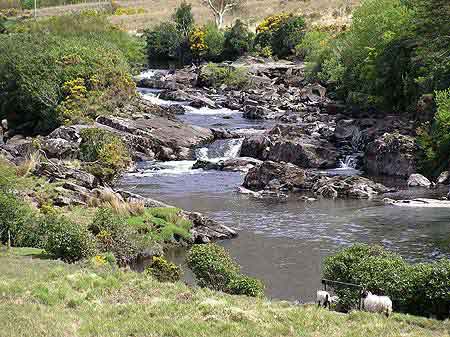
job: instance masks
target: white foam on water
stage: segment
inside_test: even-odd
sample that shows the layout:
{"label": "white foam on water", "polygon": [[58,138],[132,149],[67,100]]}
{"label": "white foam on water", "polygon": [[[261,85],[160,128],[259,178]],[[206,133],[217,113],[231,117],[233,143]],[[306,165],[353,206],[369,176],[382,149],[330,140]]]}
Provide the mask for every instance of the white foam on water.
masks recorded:
{"label": "white foam on water", "polygon": [[208,107],[194,108],[196,107],[186,106],[186,113],[202,115],[228,115],[241,114],[242,112],[225,108],[216,109],[212,109]]}
{"label": "white foam on water", "polygon": [[194,174],[202,171],[201,169],[197,169],[193,170],[192,167],[195,161],[191,160],[184,160],[182,161],[176,161],[158,162],[151,168],[142,172],[133,173],[129,174],[130,176],[141,177],[166,176],[173,175]]}

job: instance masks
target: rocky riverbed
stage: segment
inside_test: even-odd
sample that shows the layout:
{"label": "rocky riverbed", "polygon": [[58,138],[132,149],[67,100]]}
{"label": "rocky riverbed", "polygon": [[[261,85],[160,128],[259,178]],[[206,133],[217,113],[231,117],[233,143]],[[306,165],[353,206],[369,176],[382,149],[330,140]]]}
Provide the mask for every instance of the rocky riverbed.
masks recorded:
{"label": "rocky riverbed", "polygon": [[[112,193],[123,200],[140,200],[150,207],[173,205],[185,209],[184,215],[194,222],[192,242],[207,242],[240,236],[232,241],[223,241],[247,272],[266,280],[270,296],[292,299],[309,297],[318,285],[322,258],[344,246],[358,241],[382,244],[412,260],[423,261],[447,255],[450,250],[444,238],[450,237],[449,210],[445,206],[426,212],[419,202],[414,203],[415,207],[391,207],[417,197],[440,198],[447,194],[448,175],[439,179],[436,190],[433,183],[416,176],[414,131],[416,126],[406,118],[385,114],[365,113],[329,98],[322,85],[306,83],[302,65],[289,62],[265,62],[247,57],[225,67],[246,67],[250,75],[250,86],[243,91],[223,86],[215,89],[205,85],[201,68],[192,67],[171,72],[163,70],[149,70],[137,78],[140,96],[109,115],[98,117],[93,125],[76,125],[59,128],[46,137],[26,138],[3,123],[1,153],[10,161],[18,163],[35,150],[37,140],[40,152],[49,160],[36,169],[35,174],[61,184],[54,203],[61,206],[86,204],[90,198],[102,193]],[[71,162],[80,156],[80,130],[93,127],[111,131],[125,140],[134,160],[134,164],[116,187],[107,186]],[[383,203],[384,198],[395,201]]]}

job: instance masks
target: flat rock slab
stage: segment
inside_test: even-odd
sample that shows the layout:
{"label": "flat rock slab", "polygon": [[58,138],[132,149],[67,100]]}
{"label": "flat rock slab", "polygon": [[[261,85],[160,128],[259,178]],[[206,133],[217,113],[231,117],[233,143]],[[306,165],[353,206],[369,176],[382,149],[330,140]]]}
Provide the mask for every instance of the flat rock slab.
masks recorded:
{"label": "flat rock slab", "polygon": [[434,199],[420,198],[408,200],[395,200],[387,198],[385,198],[383,202],[387,205],[399,206],[404,207],[416,207],[439,208],[450,208],[450,200],[442,200]]}

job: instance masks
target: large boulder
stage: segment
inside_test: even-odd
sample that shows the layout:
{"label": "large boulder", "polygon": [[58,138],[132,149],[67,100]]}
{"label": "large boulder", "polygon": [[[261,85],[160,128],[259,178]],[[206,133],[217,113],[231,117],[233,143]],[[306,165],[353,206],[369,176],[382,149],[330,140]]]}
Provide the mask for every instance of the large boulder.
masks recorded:
{"label": "large boulder", "polygon": [[305,171],[294,164],[288,163],[281,163],[270,161],[266,161],[249,170],[244,180],[243,186],[251,190],[274,189],[281,189],[292,190],[296,188],[303,188],[305,183]]}
{"label": "large boulder", "polygon": [[272,129],[265,133],[246,138],[243,143],[241,150],[241,155],[251,157],[263,160],[292,163],[303,168],[333,168],[337,166],[338,151],[335,146],[325,139],[317,132],[313,132],[308,135],[304,125],[291,125],[279,124]]}
{"label": "large boulder", "polygon": [[358,176],[336,176],[332,177],[320,176],[314,184],[311,189],[314,194],[321,197],[334,199],[335,198],[367,199],[369,199],[379,194],[390,192],[393,189],[390,189],[381,184],[373,182],[372,180]]}
{"label": "large boulder", "polygon": [[432,184],[429,179],[428,179],[424,176],[420,174],[413,174],[408,178],[407,185],[410,187],[430,187]]}
{"label": "large boulder", "polygon": [[400,134],[398,133],[385,133],[380,137],[369,143],[366,147],[365,152],[364,163],[365,169],[369,175],[380,176],[389,176],[408,177],[416,171],[415,156],[416,150],[416,145],[414,137]]}
{"label": "large boulder", "polygon": [[44,140],[40,145],[42,149],[46,154],[48,158],[69,159],[74,159],[78,157],[79,153],[79,143],[74,142],[61,138],[52,138]]}

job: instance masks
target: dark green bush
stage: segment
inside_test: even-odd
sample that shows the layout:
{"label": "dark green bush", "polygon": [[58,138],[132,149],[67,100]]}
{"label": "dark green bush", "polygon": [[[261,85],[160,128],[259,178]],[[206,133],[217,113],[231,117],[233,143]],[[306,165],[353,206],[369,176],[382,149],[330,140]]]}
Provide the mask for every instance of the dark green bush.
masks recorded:
{"label": "dark green bush", "polygon": [[205,59],[211,61],[220,61],[222,57],[224,51],[225,37],[223,32],[217,28],[216,24],[207,24],[203,29],[205,33],[204,39],[206,44],[207,48]]}
{"label": "dark green bush", "polygon": [[243,275],[238,275],[232,278],[228,286],[228,293],[236,295],[243,295],[253,297],[264,297],[264,284],[259,280],[255,278],[250,277]]}
{"label": "dark green bush", "polygon": [[241,274],[239,265],[233,260],[224,248],[216,244],[207,244],[205,245],[194,245],[189,251],[186,260],[189,267],[193,272],[200,286],[237,295],[258,296],[262,296],[264,292],[264,286],[262,282],[258,280]]}
{"label": "dark green bush", "polygon": [[[388,296],[393,300],[394,310],[423,315],[435,315],[442,317],[448,314],[450,307],[450,261],[445,259],[436,263],[409,264],[396,254],[391,253],[378,246],[355,245],[325,259],[323,274],[325,278],[337,281],[352,283],[361,285],[373,293]],[[346,289],[337,288],[336,293],[344,302],[348,309],[355,306],[358,298],[355,292],[351,293]]]}
{"label": "dark green bush", "polygon": [[85,164],[89,171],[103,181],[108,182],[112,182],[124,172],[129,166],[131,162],[131,158],[128,150],[121,138],[110,132],[102,129],[92,128],[89,128],[81,130],[80,134],[82,138],[82,142],[80,146],[81,156],[81,160],[89,163]]}
{"label": "dark green bush", "polygon": [[272,54],[280,57],[286,57],[293,54],[295,48],[301,41],[304,35],[305,29],[305,22],[303,17],[290,14],[280,14],[267,17],[257,26],[257,34],[255,40],[255,44],[260,51],[260,52],[266,49],[270,50]]}
{"label": "dark green bush", "polygon": [[179,281],[182,275],[182,271],[178,266],[162,257],[153,257],[152,264],[146,268],[146,272],[154,277],[161,282],[175,282]]}
{"label": "dark green bush", "polygon": [[271,44],[272,50],[274,54],[281,58],[286,57],[293,54],[296,46],[300,43],[305,33],[305,22],[302,16],[291,16],[284,21],[283,21],[279,28],[273,32]]}
{"label": "dark green bush", "polygon": [[183,46],[185,39],[182,34],[177,28],[176,24],[171,22],[163,22],[151,30],[146,32],[147,48],[148,59],[150,64],[152,64],[156,61],[180,61],[184,53]]}
{"label": "dark green bush", "polygon": [[31,209],[30,205],[10,192],[4,192],[0,190],[0,243],[7,244],[9,237],[13,246],[24,246],[37,247],[39,244],[39,237],[37,232],[38,224],[38,220],[35,212]]}
{"label": "dark green bush", "polygon": [[92,256],[95,252],[95,241],[92,235],[88,230],[86,226],[72,222],[61,216],[50,215],[45,217],[43,224],[44,229],[42,238],[43,246],[47,253],[54,257],[70,263]]}
{"label": "dark green bush", "polygon": [[418,136],[417,138],[419,146],[421,150],[418,156],[418,162],[421,172],[429,176],[437,176],[442,172],[448,170],[450,163],[450,159],[449,155],[450,151],[450,87],[449,89],[435,92],[435,99],[437,107],[437,111],[433,122],[425,124],[417,130]]}
{"label": "dark green bush", "polygon": [[254,34],[250,32],[247,26],[241,20],[237,20],[232,27],[227,29],[224,34],[224,50],[223,54],[226,59],[236,59],[241,56],[251,51],[253,47]]}
{"label": "dark green bush", "polygon": [[214,290],[226,291],[233,277],[239,273],[239,267],[232,259],[224,248],[215,244],[207,244],[205,245],[194,245],[189,251],[187,258],[187,263],[190,269],[193,271],[200,286],[210,288]]}

